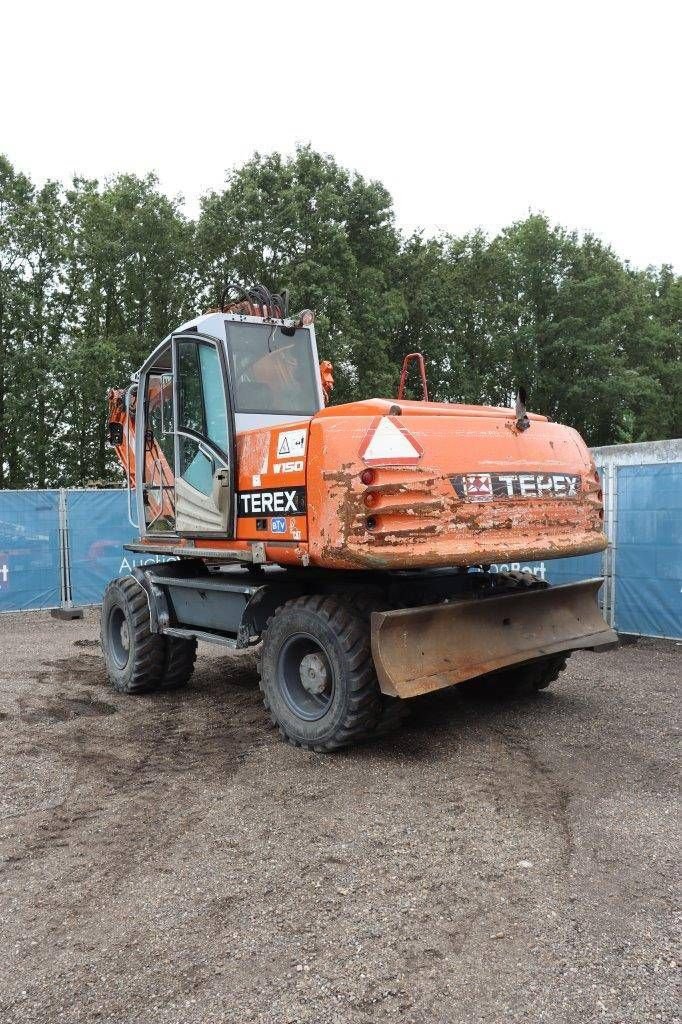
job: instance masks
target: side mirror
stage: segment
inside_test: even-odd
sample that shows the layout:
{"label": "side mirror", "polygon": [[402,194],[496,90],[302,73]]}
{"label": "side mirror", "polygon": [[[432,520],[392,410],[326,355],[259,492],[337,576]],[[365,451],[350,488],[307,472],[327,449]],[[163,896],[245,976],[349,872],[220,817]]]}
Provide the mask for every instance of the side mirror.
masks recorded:
{"label": "side mirror", "polygon": [[113,446],[117,447],[123,444],[124,437],[123,424],[115,421],[111,421],[108,426],[109,428],[109,443]]}

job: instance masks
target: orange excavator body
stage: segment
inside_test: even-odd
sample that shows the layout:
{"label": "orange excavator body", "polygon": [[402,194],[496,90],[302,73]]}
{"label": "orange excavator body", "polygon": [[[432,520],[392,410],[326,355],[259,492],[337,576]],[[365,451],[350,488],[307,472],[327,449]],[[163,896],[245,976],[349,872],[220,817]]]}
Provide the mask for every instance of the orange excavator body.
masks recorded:
{"label": "orange excavator body", "polygon": [[[129,390],[109,392],[111,440],[136,498],[141,537],[131,550],[201,561],[213,570],[231,564],[266,565],[313,570],[327,593],[334,579],[356,574],[364,583],[423,572],[464,573],[479,566],[485,575],[491,564],[587,554],[604,550],[602,492],[592,456],[577,431],[519,407],[512,408],[429,402],[423,362],[417,353],[424,400],[404,399],[408,364],[403,369],[398,399],[371,399],[335,406],[326,405],[334,382],[331,363],[317,365],[311,314],[290,322],[281,310],[239,302],[183,326],[154,351]],[[409,606],[409,587],[399,606],[372,614],[372,650],[381,689],[390,696],[411,696],[509,665],[614,640],[597,608],[595,584],[581,589],[560,588],[522,600],[504,595],[486,603],[486,615],[473,613],[471,602],[444,598],[431,610]],[[297,374],[307,375],[314,408],[287,416],[285,396],[296,386]],[[175,635],[208,636],[177,620]],[[457,657],[450,640],[458,627],[466,638]],[[200,384],[186,375],[192,356]],[[501,628],[517,620],[517,632]],[[406,643],[412,657],[398,654]]]}
{"label": "orange excavator body", "polygon": [[[303,426],[299,421],[246,431],[236,437],[236,496],[259,490],[267,493],[282,486],[305,490],[305,513],[297,509],[288,515],[286,540],[252,515],[237,516],[234,539],[193,537],[191,547],[242,551],[249,542],[265,543],[267,562],[347,569],[398,569],[479,564],[581,555],[605,548],[601,486],[591,456],[577,432],[530,413],[531,429],[518,432],[512,409],[375,399],[322,409]],[[123,426],[123,439],[115,450],[125,472],[135,481],[135,421],[125,411],[125,391],[111,391],[110,420]],[[414,456],[378,455],[368,461],[362,449],[384,424],[391,426],[386,446],[400,433],[414,449]],[[288,460],[277,455],[280,434],[303,431],[305,458]],[[144,449],[147,478],[151,479],[154,465],[161,465],[165,480],[173,482],[173,471],[153,438],[147,438]],[[172,492],[150,487],[148,501],[154,514],[172,514]],[[465,485],[476,476],[498,482],[476,495]],[[176,538],[172,547],[188,545],[188,538]],[[157,536],[148,545],[158,548]]]}
{"label": "orange excavator body", "polygon": [[[287,484],[306,489],[306,515],[295,516],[289,543],[256,529],[254,517],[238,518],[237,540],[276,540],[276,547],[266,549],[267,560],[340,569],[412,569],[422,567],[465,566],[583,554],[601,550],[605,545],[600,483],[588,450],[575,430],[548,422],[545,417],[530,414],[531,430],[516,431],[513,410],[403,401],[371,400],[323,409],[305,427],[306,458],[287,473]],[[250,490],[257,475],[265,492],[282,484],[276,442],[287,426],[246,432],[237,438],[238,492]],[[383,457],[381,445],[372,459],[372,438],[378,435],[388,451],[394,439],[400,451]],[[466,483],[478,475],[486,487],[477,495]]]}

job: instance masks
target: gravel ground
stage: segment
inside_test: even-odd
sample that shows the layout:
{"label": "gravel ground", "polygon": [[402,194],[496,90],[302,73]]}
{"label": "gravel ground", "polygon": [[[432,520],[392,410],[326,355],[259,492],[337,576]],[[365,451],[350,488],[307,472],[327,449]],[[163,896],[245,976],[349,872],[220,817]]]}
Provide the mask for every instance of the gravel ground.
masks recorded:
{"label": "gravel ground", "polygon": [[69,624],[36,613],[0,616],[0,1022],[236,1022],[461,1024],[676,1021],[674,911],[679,843],[676,692],[682,675],[682,645],[644,640],[603,654],[575,654],[555,688],[539,697],[503,704],[452,692],[418,700],[406,729],[381,743],[325,757],[287,747],[268,726],[257,690],[254,657],[203,647],[192,685],[184,692],[128,699],[107,688],[97,644],[97,615]]}

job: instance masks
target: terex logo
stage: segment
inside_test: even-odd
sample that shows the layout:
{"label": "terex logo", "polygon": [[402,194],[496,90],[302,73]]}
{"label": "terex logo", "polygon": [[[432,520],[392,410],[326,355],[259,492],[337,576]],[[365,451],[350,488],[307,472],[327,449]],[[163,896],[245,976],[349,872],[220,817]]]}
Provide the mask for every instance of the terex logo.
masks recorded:
{"label": "terex logo", "polygon": [[558,498],[562,499],[577,497],[581,483],[581,477],[565,474],[520,473],[500,474],[479,474],[458,475],[451,477],[453,487],[459,497],[465,500],[478,502],[509,498]]}
{"label": "terex logo", "polygon": [[260,516],[267,514],[282,513],[292,515],[301,515],[306,513],[306,491],[304,487],[296,487],[285,489],[243,491],[238,493],[238,517],[245,517]]}

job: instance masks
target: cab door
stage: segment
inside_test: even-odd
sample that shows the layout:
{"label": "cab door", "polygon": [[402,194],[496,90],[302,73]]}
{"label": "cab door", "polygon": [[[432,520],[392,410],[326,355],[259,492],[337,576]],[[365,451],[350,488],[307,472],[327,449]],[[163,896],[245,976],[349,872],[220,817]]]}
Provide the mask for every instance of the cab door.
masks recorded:
{"label": "cab door", "polygon": [[222,344],[211,337],[189,332],[173,336],[174,417],[175,427],[175,503],[176,529],[179,534],[228,537],[233,537],[234,501],[234,432],[226,365]]}

